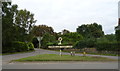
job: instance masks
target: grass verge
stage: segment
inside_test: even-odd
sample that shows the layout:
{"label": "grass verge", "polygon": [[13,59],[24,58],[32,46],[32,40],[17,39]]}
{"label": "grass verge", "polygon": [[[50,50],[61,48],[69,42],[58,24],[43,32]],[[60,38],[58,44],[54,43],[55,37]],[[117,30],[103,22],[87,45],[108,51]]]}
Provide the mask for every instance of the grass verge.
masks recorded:
{"label": "grass verge", "polygon": [[41,54],[43,55],[39,55],[28,57],[15,60],[12,61],[24,62],[37,61],[116,61],[116,60],[102,57],[98,57],[84,56],[76,56],[64,55],[60,56],[56,54]]}

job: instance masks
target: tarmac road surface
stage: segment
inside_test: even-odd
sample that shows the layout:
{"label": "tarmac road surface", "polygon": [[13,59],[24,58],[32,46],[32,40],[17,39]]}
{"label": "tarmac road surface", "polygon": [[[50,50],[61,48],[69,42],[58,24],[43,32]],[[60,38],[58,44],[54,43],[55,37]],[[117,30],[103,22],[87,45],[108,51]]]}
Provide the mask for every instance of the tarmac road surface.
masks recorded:
{"label": "tarmac road surface", "polygon": [[3,64],[3,69],[118,69],[118,62],[81,62],[77,61],[79,62],[59,62],[61,63],[57,62],[50,62],[52,63],[44,62],[30,63],[10,63],[4,66]]}
{"label": "tarmac road surface", "polygon": [[[15,62],[10,63],[11,59],[12,60],[18,59],[26,57],[33,56],[40,54],[59,54],[59,52],[55,51],[46,50],[40,49],[35,49],[35,50],[34,52],[24,53],[15,54],[7,55],[3,55],[2,58],[2,68],[5,69],[118,69],[118,61],[110,62],[79,62],[81,61],[73,62],[36,62],[38,63],[34,62],[26,63],[27,62],[21,63],[18,62],[14,63]],[[97,55],[93,55],[87,54],[87,56],[96,56],[105,57],[113,59],[118,59],[118,57],[116,56],[111,56]],[[69,54],[71,53],[62,52],[62,54]],[[81,54],[77,54],[75,55],[82,56],[82,54]]]}

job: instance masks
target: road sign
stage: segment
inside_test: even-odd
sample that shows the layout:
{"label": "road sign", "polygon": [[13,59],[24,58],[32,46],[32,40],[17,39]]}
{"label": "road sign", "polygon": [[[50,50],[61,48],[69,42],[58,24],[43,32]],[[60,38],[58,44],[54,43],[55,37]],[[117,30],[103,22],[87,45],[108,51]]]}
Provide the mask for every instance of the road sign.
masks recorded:
{"label": "road sign", "polygon": [[48,48],[72,48],[74,46],[48,46]]}

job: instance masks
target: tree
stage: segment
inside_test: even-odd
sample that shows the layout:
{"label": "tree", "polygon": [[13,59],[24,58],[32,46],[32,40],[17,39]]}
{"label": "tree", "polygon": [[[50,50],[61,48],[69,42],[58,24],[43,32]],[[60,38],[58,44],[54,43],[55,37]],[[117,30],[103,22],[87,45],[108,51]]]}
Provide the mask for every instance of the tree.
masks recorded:
{"label": "tree", "polygon": [[[18,8],[18,5],[12,5],[11,2],[2,2],[2,40],[3,52],[4,50],[11,51],[15,49],[12,47],[13,42],[16,41],[22,41],[24,42],[29,40],[27,39],[25,39],[29,37],[30,40],[30,36],[31,38],[30,34],[31,33],[30,30],[31,30],[33,25],[32,24],[36,22],[34,19],[34,15],[29,12],[30,11],[24,10],[20,10],[16,9]],[[25,32],[29,32],[29,34],[27,33]]]}
{"label": "tree", "polygon": [[[17,11],[17,7],[19,6],[15,5],[11,5],[11,2],[2,2],[2,24],[3,22],[2,27],[2,43],[3,47],[10,47],[11,46],[11,42],[16,40],[14,36],[15,36],[15,32],[16,32],[13,21],[14,20],[14,16]],[[14,34],[13,35],[13,33],[14,33]]]}
{"label": "tree", "polygon": [[[28,12],[25,8],[25,10],[20,10],[16,13],[15,18],[15,26],[19,28],[18,29],[19,33],[16,35],[20,35],[18,37],[20,38],[17,39],[21,39],[18,41],[31,41],[32,39],[32,35],[33,37],[32,32],[33,26],[34,26],[37,20],[34,19],[34,14],[32,14],[29,10]],[[24,37],[24,39],[22,39],[19,37]]]}
{"label": "tree", "polygon": [[98,38],[102,37],[104,34],[104,32],[102,30],[102,26],[97,24],[98,23],[95,23],[91,24],[84,25],[86,24],[84,24],[80,26],[78,26],[77,31],[78,33],[83,35],[84,37],[89,38],[91,37]]}
{"label": "tree", "polygon": [[53,35],[54,33],[54,31],[52,27],[48,27],[47,25],[40,25],[38,26],[34,26],[33,30],[32,31],[34,35],[34,36],[39,37],[37,36],[43,37],[44,34],[48,33]]}
{"label": "tree", "polygon": [[103,36],[110,42],[116,42],[116,38],[115,34],[110,34]]}
{"label": "tree", "polygon": [[51,45],[52,42],[52,44],[56,43],[56,39],[55,36],[48,33],[45,33],[43,36],[43,38],[41,42],[42,44],[42,48],[47,48],[47,46],[50,42]]}
{"label": "tree", "polygon": [[80,49],[87,48],[91,48],[95,47],[95,42],[96,42],[95,38],[91,38],[87,39],[86,38],[83,40],[79,40],[79,41],[75,43],[73,47],[76,48]]}
{"label": "tree", "polygon": [[72,33],[69,33],[61,35],[61,36],[63,39],[63,44],[66,43],[71,44],[72,45],[78,41],[83,39],[82,35],[79,34],[75,32],[70,32]]}
{"label": "tree", "polygon": [[33,24],[36,23],[36,20],[34,20],[34,14],[30,13],[30,11],[27,11],[26,9],[24,10],[19,10],[16,15],[15,20],[15,24],[25,29],[27,34],[28,31],[28,33],[33,29],[31,28],[35,25]]}

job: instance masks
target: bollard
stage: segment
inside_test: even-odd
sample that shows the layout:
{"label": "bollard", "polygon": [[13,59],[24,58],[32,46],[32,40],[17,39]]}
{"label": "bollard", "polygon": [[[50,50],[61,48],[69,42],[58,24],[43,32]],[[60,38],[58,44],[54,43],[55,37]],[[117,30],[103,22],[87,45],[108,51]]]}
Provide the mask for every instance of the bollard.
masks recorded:
{"label": "bollard", "polygon": [[60,57],[61,55],[62,57],[62,53],[61,52],[62,52],[60,48]]}
{"label": "bollard", "polygon": [[86,52],[83,52],[83,56],[86,56]]}
{"label": "bollard", "polygon": [[73,53],[73,56],[75,56],[75,50]]}
{"label": "bollard", "polygon": [[70,53],[72,57],[73,55],[72,51],[71,53]]}

